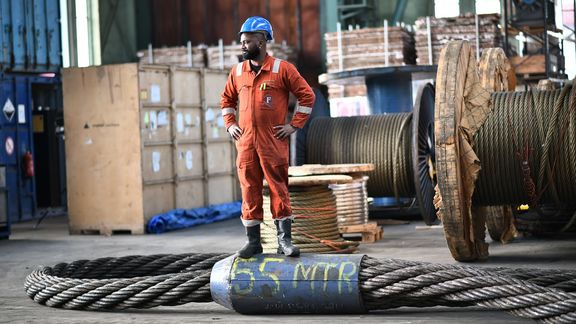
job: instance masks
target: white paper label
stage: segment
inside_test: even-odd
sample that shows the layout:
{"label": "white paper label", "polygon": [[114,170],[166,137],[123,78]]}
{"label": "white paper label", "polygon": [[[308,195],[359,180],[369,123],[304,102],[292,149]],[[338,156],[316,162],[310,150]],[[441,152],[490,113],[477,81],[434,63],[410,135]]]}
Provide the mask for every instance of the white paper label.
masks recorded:
{"label": "white paper label", "polygon": [[186,167],[188,170],[192,170],[193,166],[193,158],[192,151],[187,151],[186,154],[185,159]]}
{"label": "white paper label", "polygon": [[18,122],[21,124],[25,124],[26,122],[26,112],[25,107],[23,104],[19,104],[18,107]]}
{"label": "white paper label", "polygon": [[158,114],[158,126],[163,126],[168,125],[167,111],[160,111]]}
{"label": "white paper label", "polygon": [[159,172],[160,168],[160,159],[161,157],[160,152],[155,151],[153,152],[152,153],[152,169],[154,173]]}
{"label": "white paper label", "polygon": [[178,113],[176,117],[176,128],[178,133],[182,133],[184,130],[184,120],[182,113]]}
{"label": "white paper label", "polygon": [[157,103],[161,101],[161,93],[160,88],[158,85],[152,84],[150,87],[150,101],[153,103]]}
{"label": "white paper label", "polygon": [[214,138],[218,138],[219,136],[219,128],[217,127],[212,127],[212,137]]}
{"label": "white paper label", "polygon": [[157,129],[158,125],[158,119],[156,111],[151,111],[149,115],[150,123],[150,129],[153,130]]}
{"label": "white paper label", "polygon": [[192,125],[192,115],[188,113],[189,114],[185,114],[185,121],[186,125]]}
{"label": "white paper label", "polygon": [[215,115],[212,109],[208,109],[205,114],[205,117],[206,121],[210,121],[214,120]]}

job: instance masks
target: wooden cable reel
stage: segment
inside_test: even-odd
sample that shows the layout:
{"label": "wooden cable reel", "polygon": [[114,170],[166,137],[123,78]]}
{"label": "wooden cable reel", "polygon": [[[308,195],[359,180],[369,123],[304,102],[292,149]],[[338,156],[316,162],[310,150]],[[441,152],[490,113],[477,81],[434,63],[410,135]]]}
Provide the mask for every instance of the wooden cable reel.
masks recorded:
{"label": "wooden cable reel", "polygon": [[443,222],[446,240],[452,256],[459,261],[471,261],[488,257],[488,246],[485,242],[485,222],[481,212],[472,217],[472,199],[474,184],[480,168],[477,163],[478,159],[471,146],[472,138],[490,111],[490,93],[482,87],[476,68],[476,62],[472,49],[466,41],[455,41],[447,44],[441,52],[437,72],[435,105],[435,139],[438,188],[442,201],[435,204],[439,207],[438,216]]}
{"label": "wooden cable reel", "polygon": [[[492,236],[499,240],[513,238],[511,209],[490,206],[495,204],[511,205],[526,202],[536,206],[540,203],[563,203],[574,201],[573,164],[566,168],[566,162],[575,160],[575,140],[572,132],[567,132],[571,137],[564,138],[562,130],[575,128],[575,91],[572,85],[559,91],[538,94],[540,109],[551,109],[550,123],[542,124],[543,110],[532,117],[521,107],[528,107],[528,101],[501,102],[505,95],[506,84],[513,84],[513,80],[507,77],[503,52],[489,51],[481,62],[481,71],[478,75],[472,51],[468,43],[464,41],[449,42],[441,54],[437,76],[435,121],[436,153],[436,163],[439,195],[435,198],[435,205],[439,208],[438,216],[443,221],[446,240],[453,257],[459,261],[472,261],[488,257],[488,245],[484,242],[486,221]],[[511,120],[524,121],[521,128],[538,127],[540,134],[533,146],[539,148],[535,169],[540,171],[537,178],[527,175],[528,179],[510,181],[499,177],[507,175],[515,168],[510,161],[517,158],[511,152],[515,146],[513,137],[503,140],[502,134],[510,133],[510,126],[505,127],[506,120],[502,112],[508,112]],[[487,155],[493,148],[505,153],[505,160],[498,154],[499,162],[495,164],[493,155]],[[480,200],[490,207],[473,207],[472,200],[476,190],[474,201]],[[553,167],[561,155],[564,167],[556,171]],[[544,193],[543,188],[553,182],[554,191]],[[491,141],[493,133],[487,133],[486,129],[497,129],[495,141]],[[480,174],[480,156],[484,161],[485,173]],[[520,93],[512,95],[517,97],[532,98]],[[534,200],[534,190],[539,190],[538,197]],[[509,197],[503,200],[498,198],[508,193]],[[495,172],[501,176],[489,178]],[[485,196],[493,191],[498,195]],[[502,188],[513,191],[501,192]],[[558,191],[555,182],[562,190]],[[495,68],[500,64],[503,69]],[[525,170],[516,172],[531,172]]]}

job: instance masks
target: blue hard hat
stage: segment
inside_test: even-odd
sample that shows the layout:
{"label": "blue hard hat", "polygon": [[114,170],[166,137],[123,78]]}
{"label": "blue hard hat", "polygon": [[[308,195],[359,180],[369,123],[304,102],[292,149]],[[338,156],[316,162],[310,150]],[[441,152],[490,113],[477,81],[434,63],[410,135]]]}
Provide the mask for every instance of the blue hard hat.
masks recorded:
{"label": "blue hard hat", "polygon": [[266,39],[269,41],[273,40],[273,31],[271,25],[268,20],[262,17],[257,16],[253,16],[248,18],[243,24],[239,33],[237,34],[240,35],[246,32],[250,33],[255,32],[264,32],[266,35]]}

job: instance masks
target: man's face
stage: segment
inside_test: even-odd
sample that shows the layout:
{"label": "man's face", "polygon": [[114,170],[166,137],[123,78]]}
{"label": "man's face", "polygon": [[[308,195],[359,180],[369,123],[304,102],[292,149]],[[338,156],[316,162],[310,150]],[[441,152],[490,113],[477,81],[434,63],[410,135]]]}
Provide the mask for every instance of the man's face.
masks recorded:
{"label": "man's face", "polygon": [[260,54],[260,49],[262,38],[260,34],[254,33],[242,33],[240,39],[242,51],[242,55],[245,60],[253,60],[257,58]]}

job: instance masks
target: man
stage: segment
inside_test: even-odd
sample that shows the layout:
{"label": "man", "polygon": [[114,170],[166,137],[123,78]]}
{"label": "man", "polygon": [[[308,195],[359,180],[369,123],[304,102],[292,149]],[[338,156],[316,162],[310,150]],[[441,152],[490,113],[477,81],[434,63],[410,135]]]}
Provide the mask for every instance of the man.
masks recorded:
{"label": "man", "polygon": [[[271,24],[264,18],[255,16],[247,19],[239,32],[244,61],[232,68],[226,85],[221,97],[222,113],[228,133],[234,138],[238,152],[237,161],[238,176],[242,190],[242,222],[246,229],[248,241],[238,252],[239,257],[248,258],[255,254],[262,253],[260,226],[263,220],[263,177],[268,182],[270,191],[271,210],[278,233],[278,253],[297,257],[301,251],[291,243],[291,225],[293,218],[288,189],[288,160],[289,156],[288,141],[290,135],[305,124],[312,110],[315,98],[314,93],[292,64],[267,55],[266,44],[274,38]],[[286,123],[288,108],[289,91],[294,94],[299,102],[290,123]],[[238,111],[239,120],[235,119]]]}

